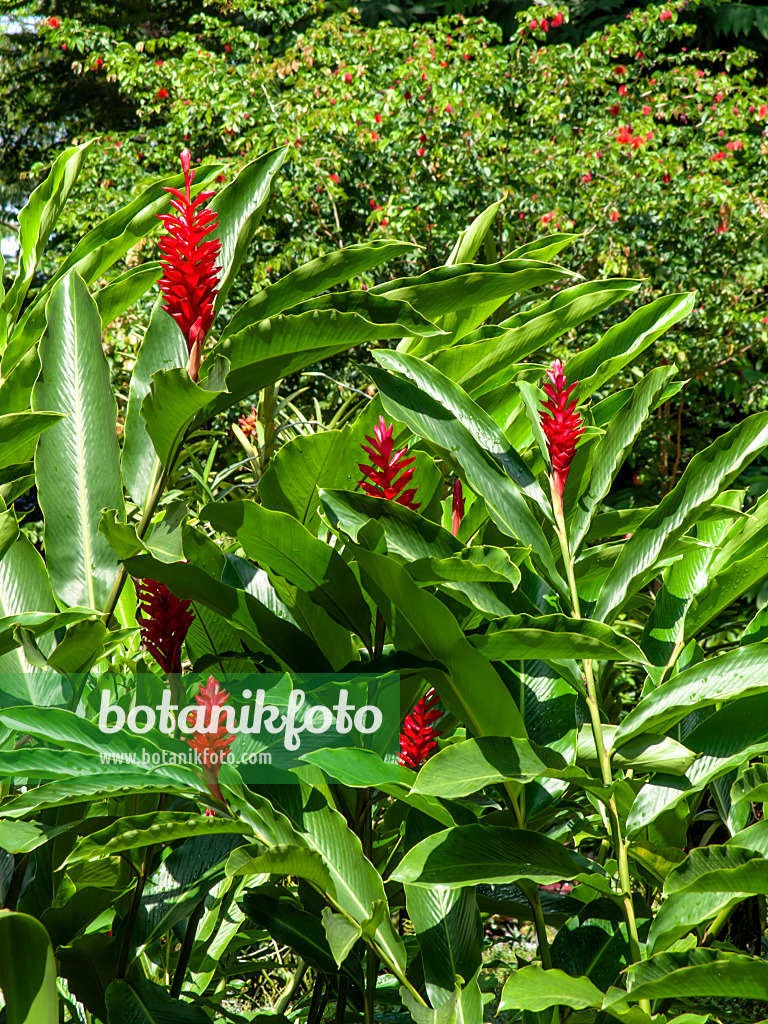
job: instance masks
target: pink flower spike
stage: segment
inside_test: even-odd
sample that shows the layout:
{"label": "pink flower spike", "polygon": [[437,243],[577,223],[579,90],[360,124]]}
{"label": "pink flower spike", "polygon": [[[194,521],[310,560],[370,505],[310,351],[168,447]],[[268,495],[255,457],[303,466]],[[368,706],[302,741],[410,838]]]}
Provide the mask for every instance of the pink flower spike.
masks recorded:
{"label": "pink flower spike", "polygon": [[575,454],[577,441],[584,432],[581,415],[576,412],[577,400],[569,401],[570,397],[578,382],[573,382],[568,386],[562,362],[556,358],[547,374],[549,380],[544,386],[544,391],[548,398],[544,405],[545,412],[541,414],[540,423],[545,435],[552,468],[551,482],[553,495],[557,497],[561,505],[568,474]]}
{"label": "pink flower spike", "polygon": [[459,528],[465,514],[465,504],[461,481],[457,478],[454,483],[452,503],[452,533],[455,538],[458,534]]}
{"label": "pink flower spike", "polygon": [[414,511],[420,507],[420,503],[414,503],[417,487],[405,488],[411,482],[414,472],[412,465],[416,457],[405,458],[408,451],[407,446],[399,451],[394,452],[393,423],[387,427],[384,418],[380,415],[378,424],[374,429],[374,437],[365,436],[371,447],[362,444],[363,450],[371,457],[372,465],[359,464],[359,468],[366,479],[360,480],[360,485],[366,494],[398,503]]}

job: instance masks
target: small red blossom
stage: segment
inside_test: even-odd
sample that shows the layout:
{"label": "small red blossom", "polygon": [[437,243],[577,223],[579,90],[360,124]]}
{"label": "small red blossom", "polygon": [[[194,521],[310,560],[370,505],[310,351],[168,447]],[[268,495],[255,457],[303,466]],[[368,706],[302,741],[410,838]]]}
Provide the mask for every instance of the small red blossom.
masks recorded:
{"label": "small red blossom", "polygon": [[424,156],[426,152],[426,148],[423,147],[416,150],[417,156],[422,157]]}
{"label": "small red blossom", "polygon": [[671,179],[669,174],[665,173],[663,177],[664,184],[665,183],[669,183]]}
{"label": "small red blossom", "polygon": [[617,103],[609,107],[609,114],[614,117],[618,116],[621,110],[621,106]]}
{"label": "small red blossom", "polygon": [[173,196],[171,204],[178,214],[158,215],[167,232],[160,240],[159,245],[162,255],[163,276],[160,282],[160,287],[166,299],[163,309],[170,314],[182,330],[190,356],[189,373],[196,381],[200,363],[203,342],[214,320],[214,302],[217,292],[220,269],[215,264],[221,249],[219,238],[206,238],[218,228],[218,216],[213,210],[199,208],[215,193],[204,190],[192,201],[191,190],[195,172],[190,169],[191,155],[185,148],[180,156],[186,186],[185,194],[170,186],[164,189]]}
{"label": "small red blossom", "polygon": [[552,468],[551,482],[553,495],[562,503],[563,493],[579,437],[583,434],[582,417],[576,410],[577,400],[569,401],[570,397],[578,382],[573,382],[568,386],[562,362],[556,358],[547,374],[549,380],[543,387],[548,399],[544,404],[544,411],[541,415],[540,424],[545,435]]}
{"label": "small red blossom", "polygon": [[627,126],[621,126],[616,136],[617,141],[621,144],[631,144],[633,137],[631,131]]}
{"label": "small red blossom", "polygon": [[758,117],[766,117],[768,114],[768,105],[764,104],[761,104],[758,110]]}
{"label": "small red blossom", "polygon": [[718,104],[722,102],[724,98],[724,92],[718,91],[715,95],[713,99],[715,104]]}
{"label": "small red blossom", "polygon": [[345,83],[351,83],[353,80],[353,75],[349,72],[348,72],[343,75]]}
{"label": "small red blossom", "polygon": [[529,23],[529,27],[532,31],[538,28],[538,21],[535,19],[530,22]]}
{"label": "small red blossom", "polygon": [[618,211],[614,210],[610,212],[610,221],[615,222],[619,220],[619,215]]}
{"label": "small red blossom", "polygon": [[726,145],[726,149],[731,151],[740,150],[743,148],[743,141],[739,139],[730,141]]}
{"label": "small red blossom", "polygon": [[[204,687],[200,683],[199,692],[195,697],[196,702],[203,713],[199,711],[189,713],[187,725],[196,727],[191,739],[187,740],[188,746],[197,753],[203,769],[203,776],[210,790],[216,798],[223,801],[223,795],[217,783],[221,765],[227,758],[230,752],[229,748],[236,737],[228,732],[227,724],[222,724],[222,715],[219,709],[223,708],[229,698],[229,694],[222,689],[218,681],[212,674]],[[230,717],[234,719],[234,713]]]}
{"label": "small red blossom", "polygon": [[660,21],[665,21],[670,20],[674,17],[672,11],[668,10],[665,10],[660,13],[659,18]]}
{"label": "small red blossom", "polygon": [[49,28],[54,29],[59,29],[61,26],[61,20],[56,16],[51,16],[46,19],[45,23]]}
{"label": "small red blossom", "polygon": [[407,446],[394,452],[393,424],[386,425],[384,418],[380,415],[378,424],[374,429],[374,437],[365,436],[371,447],[362,444],[363,451],[371,457],[372,465],[359,464],[359,468],[365,478],[359,482],[364,492],[369,495],[398,503],[414,511],[420,507],[420,503],[413,503],[417,488],[405,488],[411,482],[414,472],[415,456],[405,458],[408,451]]}
{"label": "small red blossom", "polygon": [[453,112],[453,108],[451,104],[447,104],[445,108],[445,112],[449,114]]}
{"label": "small red blossom", "polygon": [[592,176],[590,171],[588,171],[582,175],[582,179],[583,183],[590,183],[592,180]]}
{"label": "small red blossom", "polygon": [[561,12],[557,12],[553,17],[551,21],[551,27],[556,28],[563,24],[563,16]]}
{"label": "small red blossom", "polygon": [[155,61],[155,63],[157,67],[161,67],[163,64],[163,60],[159,58]]}
{"label": "small red blossom", "polygon": [[627,92],[627,86],[623,84],[618,86],[618,94],[621,96],[626,96]]}
{"label": "small red blossom", "polygon": [[400,735],[400,748],[399,763],[417,772],[431,756],[437,746],[437,738],[443,734],[435,729],[435,725],[442,717],[442,713],[436,706],[439,702],[439,698],[435,690],[431,689],[416,705],[411,713],[404,720],[403,731]]}
{"label": "small red blossom", "polygon": [[465,503],[461,481],[457,478],[454,483],[452,501],[452,526],[451,531],[454,537],[458,535],[459,528],[465,514]]}
{"label": "small red blossom", "polygon": [[379,137],[379,133],[375,131],[371,131],[370,136],[373,141],[378,141]]}
{"label": "small red blossom", "polygon": [[648,116],[652,113],[652,107],[649,105],[644,105],[642,109],[642,111],[643,115]]}
{"label": "small red blossom", "polygon": [[195,616],[190,610],[191,602],[179,599],[162,583],[149,579],[134,581],[138,599],[136,616],[144,645],[165,673],[180,674],[182,669],[181,658],[181,649]]}
{"label": "small red blossom", "polygon": [[709,159],[713,162],[717,162],[725,158],[727,154],[722,151],[718,151],[711,155]]}
{"label": "small red blossom", "polygon": [[103,66],[104,62],[102,58],[98,57],[97,57],[94,63],[94,68],[98,69]]}
{"label": "small red blossom", "polygon": [[338,184],[340,181],[339,175],[335,173],[330,173],[329,175],[329,179],[335,183]]}
{"label": "small red blossom", "polygon": [[406,90],[403,94],[403,96],[406,101],[410,100],[412,95],[410,91]]}
{"label": "small red blossom", "polygon": [[549,24],[547,20],[548,19],[542,19],[540,23],[540,28],[541,28],[543,32],[547,32],[549,28]]}
{"label": "small red blossom", "polygon": [[156,93],[156,98],[159,100],[165,99],[169,97],[169,92],[164,88],[159,88]]}
{"label": "small red blossom", "polygon": [[380,113],[376,113],[374,118],[374,122],[378,124],[382,122],[382,118]]}

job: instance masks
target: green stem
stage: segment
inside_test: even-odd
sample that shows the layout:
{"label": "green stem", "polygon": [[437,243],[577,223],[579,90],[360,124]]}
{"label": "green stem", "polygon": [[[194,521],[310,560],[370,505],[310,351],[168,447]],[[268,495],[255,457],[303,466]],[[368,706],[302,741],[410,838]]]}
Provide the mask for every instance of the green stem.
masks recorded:
{"label": "green stem", "polygon": [[552,967],[552,963],[544,915],[539,892],[538,886],[534,884],[530,888],[530,894],[526,891],[533,913],[535,926],[541,959],[543,968],[549,971]]}
{"label": "green stem", "polygon": [[205,908],[205,902],[203,898],[196,906],[188,919],[183,942],[170,991],[170,996],[176,1000],[180,996],[184,979],[191,955],[198,926]]}
{"label": "green stem", "polygon": [[[626,842],[621,833],[621,823],[614,796],[610,795],[608,803],[608,815],[613,844],[617,859],[623,909],[627,927],[632,962],[638,962],[642,959],[633,902]],[[583,664],[586,685],[587,703],[594,742],[601,769],[603,783],[608,788],[614,785],[609,753],[605,745],[600,714],[600,708],[591,660],[585,660]],[[552,501],[556,527],[571,594],[573,616],[581,619],[580,603],[575,578],[574,561],[570,553],[563,511],[562,499],[552,486]],[[650,1001],[640,999],[640,1007],[650,1015]]]}
{"label": "green stem", "polygon": [[[303,960],[299,958],[297,967],[275,1007],[274,1012],[277,1016],[282,1015],[287,1011],[297,992],[308,969],[307,965]],[[319,987],[322,991],[322,984],[318,978],[315,993]]]}

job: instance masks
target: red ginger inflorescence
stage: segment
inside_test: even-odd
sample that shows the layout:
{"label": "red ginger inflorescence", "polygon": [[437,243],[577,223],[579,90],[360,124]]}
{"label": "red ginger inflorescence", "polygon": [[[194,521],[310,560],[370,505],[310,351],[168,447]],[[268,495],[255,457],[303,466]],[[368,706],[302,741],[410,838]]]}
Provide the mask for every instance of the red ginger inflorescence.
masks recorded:
{"label": "red ginger inflorescence", "polygon": [[179,599],[162,583],[149,579],[141,581],[135,580],[138,602],[136,615],[143,642],[162,669],[168,674],[180,674],[182,670],[181,659],[181,649],[189,629],[195,617],[190,610],[191,602]]}
{"label": "red ginger inflorescence", "polygon": [[461,481],[457,478],[454,483],[452,502],[452,527],[451,531],[454,537],[458,535],[459,528],[465,513],[465,504]]}
{"label": "red ginger inflorescence", "polygon": [[199,208],[214,195],[214,191],[203,191],[193,200],[190,195],[195,173],[190,167],[191,155],[185,148],[180,155],[185,181],[185,194],[173,187],[165,188],[173,197],[171,204],[179,214],[159,215],[167,233],[160,240],[163,271],[160,287],[166,299],[163,309],[173,317],[183,333],[190,356],[189,368],[190,376],[196,380],[201,359],[202,344],[214,320],[214,301],[217,293],[220,268],[215,265],[221,250],[219,238],[205,238],[218,228],[218,216],[213,210]]}
{"label": "red ginger inflorescence", "polygon": [[431,757],[437,745],[437,738],[443,734],[434,728],[436,722],[442,718],[442,713],[436,706],[439,701],[438,694],[431,688],[427,693],[416,705],[411,713],[404,720],[403,731],[400,735],[400,748],[399,763],[416,771]]}
{"label": "red ginger inflorescence", "polygon": [[359,469],[367,479],[361,480],[360,485],[366,494],[396,502],[415,511],[421,504],[412,502],[418,488],[404,489],[413,477],[414,469],[410,468],[416,457],[404,458],[408,451],[407,446],[394,452],[393,425],[386,426],[384,418],[380,415],[379,423],[374,429],[374,437],[365,436],[371,447],[362,444],[363,449],[371,458],[373,465],[359,464]]}
{"label": "red ginger inflorescence", "polygon": [[561,506],[566,482],[575,453],[577,441],[584,432],[581,415],[575,411],[578,400],[568,401],[578,382],[574,382],[568,386],[562,362],[556,358],[547,374],[550,381],[543,386],[549,400],[544,403],[545,412],[541,415],[540,423],[546,438],[552,469],[551,481],[553,492],[559,499]]}
{"label": "red ginger inflorescence", "polygon": [[188,726],[202,726],[202,730],[198,727],[187,743],[198,754],[203,770],[203,776],[210,790],[216,798],[223,801],[223,796],[217,782],[220,767],[229,754],[229,748],[236,737],[227,731],[226,724],[222,724],[222,713],[216,709],[223,708],[231,695],[222,689],[218,681],[212,674],[204,687],[201,683],[199,693],[194,696],[199,708],[203,708],[203,716],[199,712],[190,712],[188,718]]}

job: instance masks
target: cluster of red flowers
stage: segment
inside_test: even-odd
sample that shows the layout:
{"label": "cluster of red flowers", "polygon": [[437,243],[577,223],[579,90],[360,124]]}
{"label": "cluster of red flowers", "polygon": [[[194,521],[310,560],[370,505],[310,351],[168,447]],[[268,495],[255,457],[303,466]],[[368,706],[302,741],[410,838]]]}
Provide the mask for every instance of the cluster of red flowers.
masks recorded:
{"label": "cluster of red flowers", "polygon": [[435,725],[442,717],[442,712],[436,707],[440,699],[434,690],[430,689],[425,696],[416,705],[411,713],[404,720],[403,731],[400,735],[400,748],[399,763],[417,772],[434,752],[440,732],[435,729]]}
{"label": "cluster of red flowers", "polygon": [[191,155],[185,148],[180,156],[185,182],[185,194],[172,187],[165,188],[173,197],[172,205],[179,215],[159,215],[168,233],[160,239],[159,246],[162,252],[163,277],[159,284],[167,301],[163,307],[174,319],[182,330],[190,356],[188,373],[196,381],[201,359],[202,344],[214,320],[214,302],[217,292],[220,269],[215,264],[221,249],[219,238],[208,238],[218,227],[218,217],[213,210],[200,208],[214,195],[213,191],[203,191],[193,200],[190,193],[195,174],[191,167]]}
{"label": "cluster of red flowers", "polygon": [[238,423],[243,433],[247,438],[256,436],[257,432],[258,410],[253,404],[251,411],[248,415],[239,417]]}
{"label": "cluster of red flowers", "polygon": [[539,28],[546,33],[550,27],[556,28],[563,24],[563,16],[561,12],[557,12],[550,20],[543,18],[541,20],[533,19],[529,24],[529,28],[533,30]]}
{"label": "cluster of red flowers", "polygon": [[359,468],[366,479],[360,481],[360,485],[367,495],[394,501],[416,511],[421,505],[413,502],[417,488],[404,489],[411,481],[415,470],[411,467],[416,457],[405,458],[408,451],[407,447],[394,452],[393,424],[386,425],[384,418],[380,415],[378,424],[374,429],[374,437],[365,436],[371,447],[362,444],[363,450],[371,457],[372,465],[359,464]]}
{"label": "cluster of red flowers", "polygon": [[181,674],[181,649],[189,629],[195,617],[190,610],[191,602],[179,599],[162,583],[148,579],[135,582],[138,600],[136,615],[143,643],[163,670],[170,674]]}
{"label": "cluster of red flowers", "polygon": [[640,135],[634,136],[629,126],[621,126],[616,136],[617,142],[622,145],[631,145],[633,149],[637,149],[647,141],[651,141],[653,137],[653,133],[649,132],[644,136]]}
{"label": "cluster of red flowers", "polygon": [[[230,694],[222,689],[219,683],[212,674],[204,687],[201,683],[195,699],[202,712],[190,712],[187,723],[190,728],[194,721],[195,731],[187,743],[198,755],[203,771],[204,778],[210,790],[218,799],[223,801],[223,795],[218,785],[217,781],[221,765],[226,759],[229,753],[229,749],[235,738],[221,722],[221,713],[218,709],[223,707],[229,699]],[[212,724],[217,727],[211,729]]]}
{"label": "cluster of red flowers", "polygon": [[576,412],[577,399],[570,401],[570,397],[579,382],[574,382],[568,385],[562,362],[556,358],[547,374],[549,381],[543,386],[548,399],[544,404],[545,412],[541,415],[540,424],[545,435],[552,468],[551,478],[553,493],[557,495],[561,504],[570,467],[574,457],[578,440],[584,432],[581,415]]}

